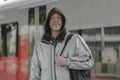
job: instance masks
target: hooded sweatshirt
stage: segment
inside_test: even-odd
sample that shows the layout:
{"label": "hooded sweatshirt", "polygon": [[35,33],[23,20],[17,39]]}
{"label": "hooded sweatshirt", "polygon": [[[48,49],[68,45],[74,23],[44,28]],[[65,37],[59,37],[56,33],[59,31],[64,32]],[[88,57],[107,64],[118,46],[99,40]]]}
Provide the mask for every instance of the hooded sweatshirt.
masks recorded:
{"label": "hooded sweatshirt", "polygon": [[[66,38],[68,34],[66,31],[65,26],[66,19],[62,12],[58,9],[57,8],[53,8],[48,14],[48,15],[45,26],[45,32],[43,36],[36,41],[32,58],[31,62],[30,73],[30,80],[70,80],[69,68],[70,69],[77,69],[81,70],[85,69],[89,69],[93,66],[94,62],[91,52],[89,48],[82,37],[80,35],[76,34],[74,34],[67,44],[62,54],[63,57],[67,58],[67,64],[64,66],[59,66],[55,64],[55,56],[59,56],[60,55],[66,40]],[[55,40],[56,40],[56,45],[53,44],[55,44],[54,40],[51,36],[51,32],[49,23],[50,21],[50,17],[55,13],[57,13],[61,15],[62,17],[62,25],[63,23],[61,30],[60,34],[59,34]],[[86,62],[82,62],[82,63],[80,62],[85,60],[87,60]],[[90,57],[91,55],[91,59]]]}
{"label": "hooded sweatshirt", "polygon": [[54,39],[51,37],[50,21],[50,19],[52,15],[56,13],[61,15],[62,17],[62,27],[60,31],[60,34],[57,36],[56,41],[61,42],[65,39],[66,33],[65,22],[66,24],[66,19],[62,12],[63,11],[61,11],[57,8],[53,8],[48,14],[46,22],[44,28],[44,32],[45,32],[43,36],[43,40],[50,42],[49,41]]}

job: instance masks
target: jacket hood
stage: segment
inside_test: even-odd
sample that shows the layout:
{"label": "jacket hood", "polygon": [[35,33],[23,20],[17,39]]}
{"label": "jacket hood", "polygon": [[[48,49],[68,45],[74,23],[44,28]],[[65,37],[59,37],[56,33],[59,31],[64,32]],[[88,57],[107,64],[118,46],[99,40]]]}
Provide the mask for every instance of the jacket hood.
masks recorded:
{"label": "jacket hood", "polygon": [[44,28],[44,32],[45,32],[42,38],[42,40],[49,41],[54,39],[51,37],[50,21],[50,17],[54,14],[56,13],[61,15],[62,17],[62,27],[60,31],[60,34],[57,36],[56,41],[60,42],[64,40],[66,34],[65,23],[66,23],[66,19],[63,13],[57,8],[53,8],[53,10],[52,8],[48,14]]}

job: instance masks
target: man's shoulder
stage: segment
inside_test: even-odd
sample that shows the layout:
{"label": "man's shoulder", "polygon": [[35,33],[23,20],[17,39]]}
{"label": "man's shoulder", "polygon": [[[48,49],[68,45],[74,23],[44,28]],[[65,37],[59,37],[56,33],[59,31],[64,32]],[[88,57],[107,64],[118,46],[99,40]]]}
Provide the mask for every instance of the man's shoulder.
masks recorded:
{"label": "man's shoulder", "polygon": [[74,37],[81,37],[81,35],[77,33],[68,33],[67,36],[70,35],[72,35]]}

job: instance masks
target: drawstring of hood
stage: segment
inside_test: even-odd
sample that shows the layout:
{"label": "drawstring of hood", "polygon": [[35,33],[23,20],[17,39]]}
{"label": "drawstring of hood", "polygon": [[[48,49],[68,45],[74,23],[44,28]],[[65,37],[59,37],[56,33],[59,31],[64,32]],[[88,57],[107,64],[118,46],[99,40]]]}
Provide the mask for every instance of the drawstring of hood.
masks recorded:
{"label": "drawstring of hood", "polygon": [[44,34],[42,38],[42,41],[50,42],[52,40],[53,41],[54,40],[51,36],[51,32],[50,23],[50,19],[52,15],[56,13],[61,15],[62,17],[62,26],[59,34],[56,38],[55,40],[58,42],[62,42],[64,39],[66,35],[66,28],[65,27],[66,19],[62,12],[57,8],[56,7],[52,9],[51,9],[49,13],[48,14],[44,28]]}

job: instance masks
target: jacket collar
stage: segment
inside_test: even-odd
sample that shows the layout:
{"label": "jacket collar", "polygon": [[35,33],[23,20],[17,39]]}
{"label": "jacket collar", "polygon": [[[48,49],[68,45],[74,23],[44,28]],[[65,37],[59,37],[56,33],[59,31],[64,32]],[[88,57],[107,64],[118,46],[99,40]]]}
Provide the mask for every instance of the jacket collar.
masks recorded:
{"label": "jacket collar", "polygon": [[44,34],[42,38],[42,42],[49,44],[52,42],[53,44],[54,41],[58,42],[62,42],[65,38],[66,34],[66,30],[65,29],[61,31],[59,35],[58,35],[56,39],[54,39],[50,36],[52,35],[46,34]]}

